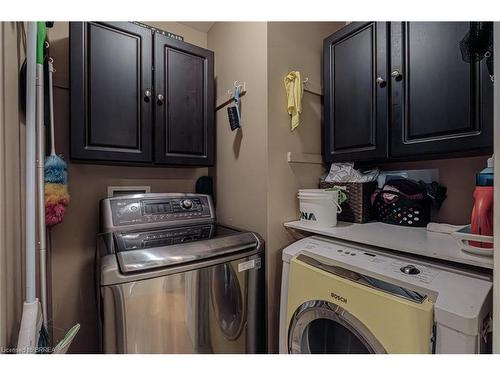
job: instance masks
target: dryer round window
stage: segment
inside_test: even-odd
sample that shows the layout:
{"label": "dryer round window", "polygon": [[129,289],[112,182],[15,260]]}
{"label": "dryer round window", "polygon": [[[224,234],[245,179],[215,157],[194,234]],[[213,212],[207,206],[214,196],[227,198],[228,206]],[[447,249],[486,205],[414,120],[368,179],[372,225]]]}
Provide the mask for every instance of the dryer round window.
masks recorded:
{"label": "dryer round window", "polygon": [[386,353],[385,349],[365,325],[353,315],[340,306],[331,302],[315,300],[303,303],[294,313],[289,331],[289,342],[288,349],[290,354],[357,354]]}

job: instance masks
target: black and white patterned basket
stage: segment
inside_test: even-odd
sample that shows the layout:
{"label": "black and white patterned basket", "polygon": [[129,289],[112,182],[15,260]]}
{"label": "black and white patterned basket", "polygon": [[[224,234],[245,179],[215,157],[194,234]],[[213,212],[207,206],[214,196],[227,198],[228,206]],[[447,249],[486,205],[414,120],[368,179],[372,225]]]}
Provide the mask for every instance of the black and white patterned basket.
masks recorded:
{"label": "black and white patterned basket", "polygon": [[[375,218],[379,221],[390,224],[412,227],[424,227],[430,222],[431,202],[426,196],[422,199],[409,199],[400,193],[388,190],[382,190],[373,194],[376,194],[372,207]],[[383,194],[385,193],[399,196],[395,201],[388,203],[384,201]]]}

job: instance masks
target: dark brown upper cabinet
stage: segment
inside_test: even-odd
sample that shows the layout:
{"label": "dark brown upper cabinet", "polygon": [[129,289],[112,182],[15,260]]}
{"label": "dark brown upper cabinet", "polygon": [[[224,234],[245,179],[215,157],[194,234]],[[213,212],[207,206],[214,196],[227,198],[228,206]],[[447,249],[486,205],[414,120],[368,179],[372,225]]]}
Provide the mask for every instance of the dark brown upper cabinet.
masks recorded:
{"label": "dark brown upper cabinet", "polygon": [[324,134],[323,141],[324,158],[326,162],[338,161],[365,160],[385,158],[387,153],[388,88],[386,83],[387,71],[387,24],[376,22],[350,24],[328,38],[324,40]]}
{"label": "dark brown upper cabinet", "polygon": [[72,22],[70,27],[71,109],[71,158],[78,161],[104,163],[190,165],[212,165],[214,160],[214,85],[213,52],[189,44],[154,32],[146,27],[126,22]]}
{"label": "dark brown upper cabinet", "polygon": [[140,162],[152,162],[152,118],[151,103],[144,101],[141,93],[151,89],[152,75],[151,65],[152,53],[152,35],[149,30],[126,22],[109,23],[79,22],[70,24],[71,114],[71,155],[72,159],[87,160]]}
{"label": "dark brown upper cabinet", "polygon": [[491,154],[493,142],[493,84],[488,73],[485,61],[468,63],[463,60],[460,48],[460,42],[470,30],[471,24],[467,22],[408,22],[391,24],[391,81],[392,87],[391,156],[400,157],[423,154],[432,155],[448,154],[455,155],[469,151],[482,151]]}
{"label": "dark brown upper cabinet", "polygon": [[352,23],[324,40],[324,85],[325,91],[323,144],[325,162],[342,161],[364,161],[411,160],[462,156],[491,153],[493,144],[493,84],[488,73],[485,61],[468,63],[463,60],[459,43],[471,29],[471,22],[428,22],[382,23]]}
{"label": "dark brown upper cabinet", "polygon": [[155,161],[159,163],[178,164],[212,165],[214,154],[214,107],[213,52],[171,38],[156,33],[154,45],[156,103],[155,140]]}

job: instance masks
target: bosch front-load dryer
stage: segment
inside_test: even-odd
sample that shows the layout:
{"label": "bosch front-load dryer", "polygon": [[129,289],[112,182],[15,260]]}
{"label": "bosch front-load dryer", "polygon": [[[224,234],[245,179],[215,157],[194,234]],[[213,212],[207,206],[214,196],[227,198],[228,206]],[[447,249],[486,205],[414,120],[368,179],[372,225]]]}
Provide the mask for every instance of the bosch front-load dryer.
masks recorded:
{"label": "bosch front-load dryer", "polygon": [[491,276],[385,252],[313,235],[296,242],[284,250],[280,321],[280,353],[481,353],[490,351],[489,345],[492,298],[492,287]]}

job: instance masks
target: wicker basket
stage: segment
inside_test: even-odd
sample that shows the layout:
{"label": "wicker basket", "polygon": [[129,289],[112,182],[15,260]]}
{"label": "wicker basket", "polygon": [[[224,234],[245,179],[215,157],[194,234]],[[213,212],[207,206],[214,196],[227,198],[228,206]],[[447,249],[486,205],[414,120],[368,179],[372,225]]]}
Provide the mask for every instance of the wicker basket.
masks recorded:
{"label": "wicker basket", "polygon": [[377,186],[375,181],[366,183],[352,182],[328,182],[320,181],[320,188],[323,189],[336,187],[345,192],[347,196],[347,201],[341,204],[342,210],[338,217],[339,220],[343,221],[359,223],[364,223],[373,219],[370,199]]}

